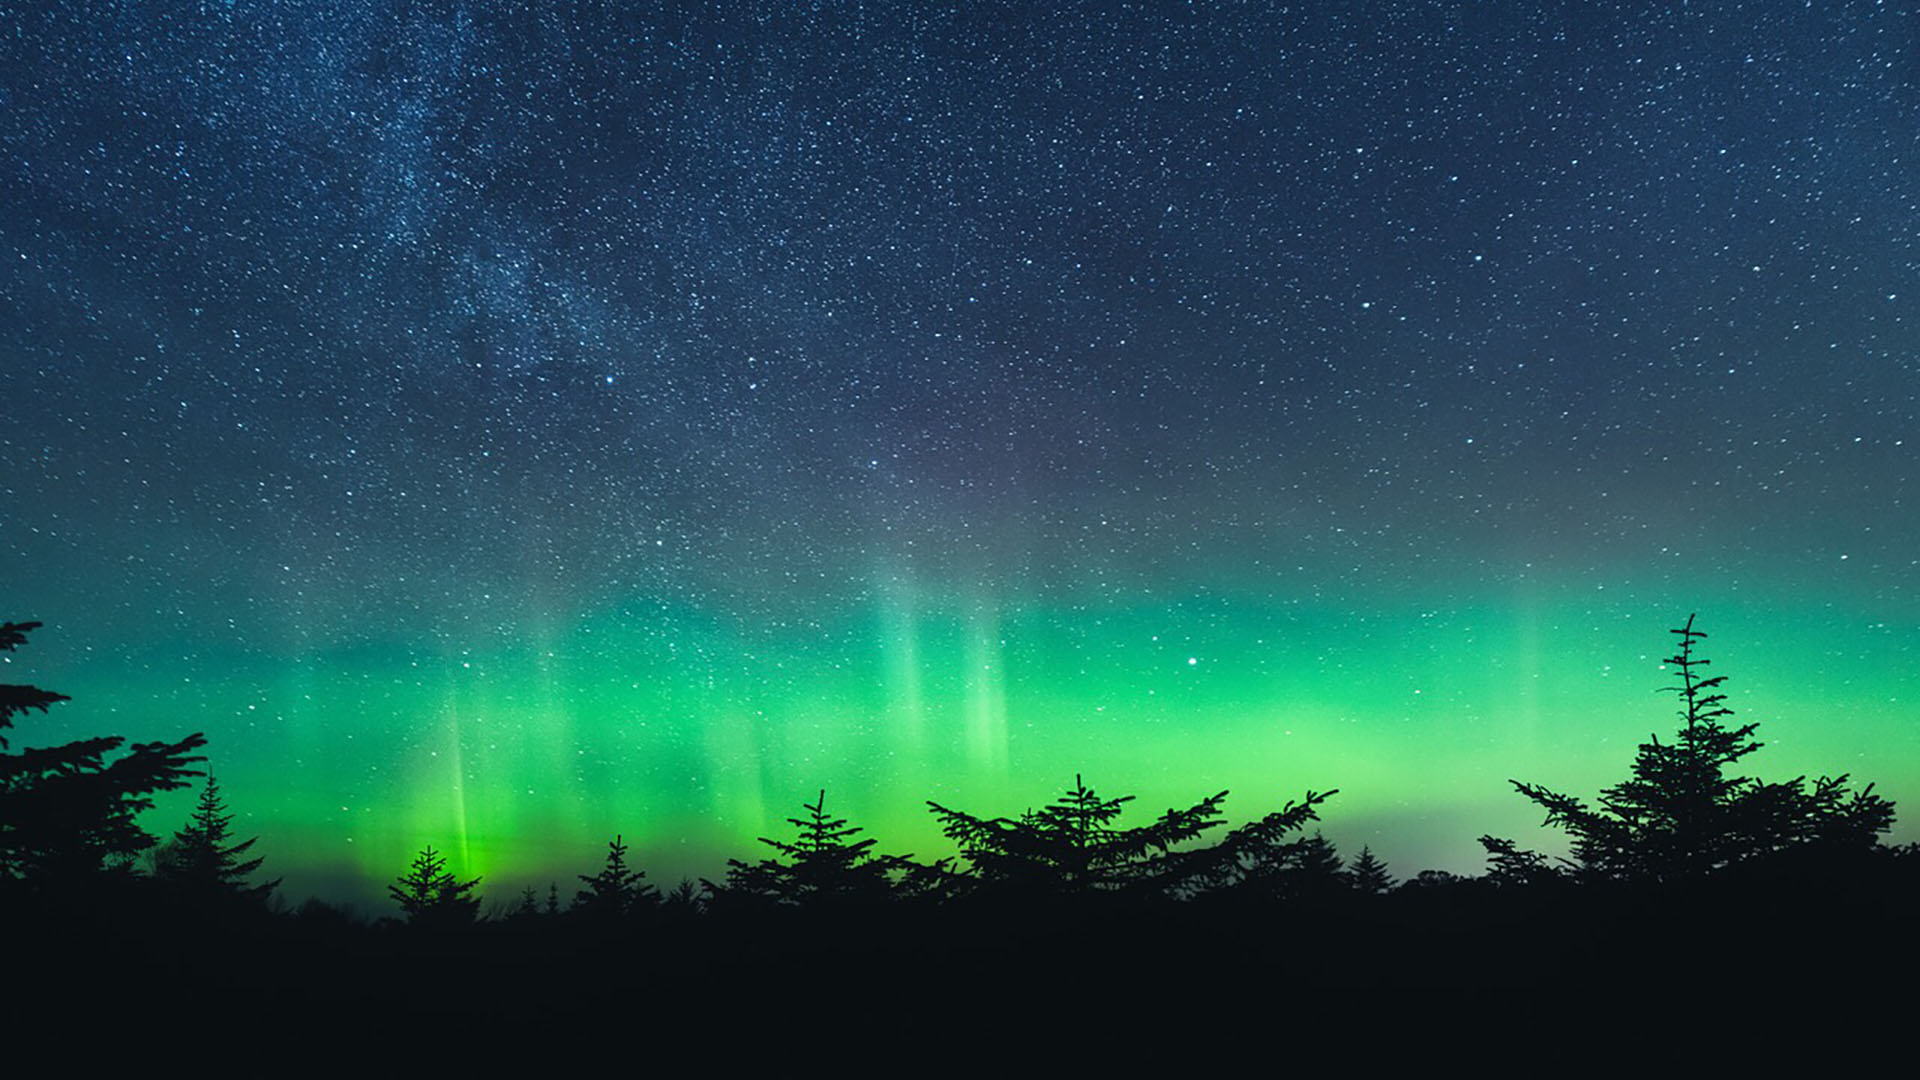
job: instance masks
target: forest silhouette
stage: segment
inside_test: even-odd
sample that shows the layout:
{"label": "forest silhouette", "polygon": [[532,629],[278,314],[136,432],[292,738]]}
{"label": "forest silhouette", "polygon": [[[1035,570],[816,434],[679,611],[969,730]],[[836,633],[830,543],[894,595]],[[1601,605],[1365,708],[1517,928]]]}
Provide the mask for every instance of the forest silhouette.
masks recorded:
{"label": "forest silhouette", "polygon": [[[1512,785],[1571,840],[1568,856],[1554,860],[1506,838],[1483,836],[1488,870],[1477,877],[1427,870],[1400,879],[1366,847],[1348,859],[1312,827],[1338,791],[1310,791],[1249,823],[1227,828],[1224,791],[1129,824],[1132,795],[1103,795],[1081,777],[1045,806],[992,817],[929,801],[927,807],[958,854],[926,860],[886,853],[860,827],[832,814],[823,789],[754,860],[730,859],[724,877],[657,888],[615,833],[599,869],[483,913],[479,879],[462,879],[430,842],[388,885],[391,913],[372,922],[315,899],[292,905],[260,871],[272,857],[235,835],[225,796],[203,763],[204,736],[131,744],[118,735],[15,750],[15,723],[69,700],[33,685],[0,685],[0,916],[15,943],[16,969],[75,994],[93,994],[98,973],[165,968],[227,987],[230,1004],[249,996],[225,977],[235,964],[274,972],[275,1001],[297,1012],[350,1001],[433,1013],[576,1013],[644,1006],[698,1024],[696,1001],[759,994],[803,976],[812,995],[838,995],[882,1010],[921,994],[993,996],[1011,986],[1072,981],[1116,993],[1189,985],[1284,996],[1347,987],[1515,984],[1545,976],[1605,985],[1644,982],[1666,963],[1681,977],[1765,972],[1768,978],[1912,961],[1907,921],[1920,879],[1920,849],[1885,844],[1895,807],[1846,775],[1767,782],[1733,771],[1760,748],[1754,723],[1736,726],[1691,616],[1673,634],[1679,730],[1640,744],[1627,777],[1589,801],[1525,780]],[[140,826],[157,793],[191,787],[204,777],[190,818],[164,842]],[[17,651],[39,623],[0,623],[0,650]]]}

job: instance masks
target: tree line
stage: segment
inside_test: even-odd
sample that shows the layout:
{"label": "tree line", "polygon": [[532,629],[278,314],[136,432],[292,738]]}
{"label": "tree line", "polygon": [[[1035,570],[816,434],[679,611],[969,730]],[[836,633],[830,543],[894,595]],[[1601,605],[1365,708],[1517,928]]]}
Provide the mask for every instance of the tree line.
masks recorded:
{"label": "tree line", "polygon": [[[1914,855],[1881,843],[1894,822],[1894,804],[1843,775],[1767,782],[1733,772],[1759,746],[1755,724],[1730,725],[1722,676],[1708,676],[1691,615],[1667,661],[1676,675],[1680,726],[1668,742],[1655,736],[1639,746],[1627,779],[1586,800],[1516,779],[1512,786],[1571,839],[1569,856],[1553,860],[1505,838],[1483,835],[1488,873],[1472,880],[1430,870],[1399,883],[1368,847],[1347,861],[1311,825],[1335,790],[1313,791],[1248,824],[1226,828],[1223,791],[1139,825],[1121,823],[1133,796],[1103,796],[1080,778],[1050,803],[1009,816],[984,816],[929,801],[928,807],[959,854],[929,861],[879,852],[861,828],[829,813],[824,789],[794,818],[789,839],[761,838],[767,849],[758,860],[729,860],[724,876],[660,891],[631,863],[623,835],[613,836],[598,872],[580,875],[565,901],[558,881],[543,896],[528,888],[502,921],[523,925],[564,915],[571,926],[630,927],[664,914],[752,915],[971,907],[997,910],[1245,903],[1331,904],[1452,886],[1543,891],[1610,885],[1679,887],[1711,881],[1844,874],[1870,860]],[[129,745],[115,735],[14,752],[5,736],[18,716],[47,710],[69,698],[31,685],[0,685],[0,898],[21,901],[116,888],[162,890],[171,899],[202,910],[266,910],[280,882],[256,880],[265,860],[235,835],[224,797],[202,754],[204,736]],[[401,921],[416,927],[455,928],[482,922],[479,881],[454,874],[444,853],[427,845],[387,888]],[[186,787],[204,777],[189,820],[164,841],[138,825],[156,794]],[[19,649],[38,622],[0,623],[0,651]]]}

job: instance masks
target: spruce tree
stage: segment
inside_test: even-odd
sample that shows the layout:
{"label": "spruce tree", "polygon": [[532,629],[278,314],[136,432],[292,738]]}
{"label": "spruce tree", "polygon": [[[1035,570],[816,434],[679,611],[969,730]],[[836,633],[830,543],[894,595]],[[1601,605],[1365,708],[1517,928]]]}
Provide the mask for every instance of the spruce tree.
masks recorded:
{"label": "spruce tree", "polygon": [[1294,837],[1309,822],[1318,820],[1317,807],[1339,791],[1315,792],[1309,790],[1299,802],[1289,801],[1281,809],[1230,831],[1217,845],[1187,852],[1172,860],[1164,877],[1169,894],[1184,898],[1231,893],[1245,897],[1287,897],[1309,892],[1321,893],[1329,875],[1340,874],[1337,855],[1323,837]]}
{"label": "spruce tree", "polygon": [[1694,648],[1707,635],[1695,629],[1691,614],[1684,627],[1670,631],[1680,637],[1679,648],[1665,662],[1674,667],[1679,683],[1662,689],[1679,694],[1682,725],[1672,743],[1662,743],[1657,736],[1639,746],[1629,779],[1604,790],[1597,805],[1531,784],[1511,780],[1518,792],[1547,810],[1546,825],[1565,829],[1572,838],[1572,862],[1584,875],[1606,879],[1659,882],[1695,879],[1739,865],[1751,865],[1785,853],[1856,852],[1873,847],[1892,824],[1894,806],[1867,788],[1850,792],[1846,775],[1819,778],[1809,791],[1804,776],[1778,784],[1728,774],[1728,768],[1760,748],[1753,723],[1731,728],[1724,722],[1732,713],[1720,689],[1727,677],[1704,675],[1708,662]]}
{"label": "spruce tree", "polygon": [[1173,849],[1219,826],[1225,790],[1186,808],[1172,808],[1150,825],[1122,829],[1115,824],[1133,795],[1103,799],[1076,774],[1075,785],[1049,805],[1016,818],[981,818],[929,802],[945,834],[958,844],[980,886],[992,892],[1025,896],[1081,897],[1121,892],[1146,893],[1169,890],[1186,863]]}
{"label": "spruce tree", "polygon": [[[126,741],[118,735],[87,738],[57,746],[11,751],[5,732],[13,727],[14,717],[70,699],[31,685],[0,685],[0,881],[26,882],[31,889],[80,884],[106,873],[131,874],[133,858],[155,845],[155,839],[138,826],[138,814],[152,808],[155,793],[183,789],[198,772],[191,765],[205,759],[193,752],[206,744],[198,732],[176,742],[135,743],[121,756],[111,757]],[[0,623],[0,651],[15,651],[40,622]]]}
{"label": "spruce tree", "polygon": [[705,896],[700,885],[692,879],[683,877],[677,885],[667,891],[661,902],[662,910],[676,917],[684,917],[698,914],[703,908]]}
{"label": "spruce tree", "polygon": [[1497,886],[1505,887],[1546,885],[1564,881],[1564,875],[1539,853],[1519,848],[1513,840],[1484,835],[1478,839],[1488,854],[1489,869],[1484,881]]}
{"label": "spruce tree", "polygon": [[432,928],[449,928],[470,925],[477,920],[481,899],[470,894],[480,880],[458,881],[446,868],[446,857],[428,845],[413,861],[408,871],[389,886],[389,894],[400,906],[410,925]]}
{"label": "spruce tree", "polygon": [[279,879],[252,885],[246,880],[263,864],[263,858],[244,859],[257,837],[229,845],[233,815],[227,812],[215,778],[210,772],[188,824],[163,846],[156,867],[157,876],[203,899],[230,898],[264,903],[279,884]]}
{"label": "spruce tree", "polygon": [[1271,863],[1260,883],[1263,892],[1278,899],[1322,901],[1349,892],[1350,885],[1342,862],[1333,844],[1318,831],[1284,847],[1282,855]]}
{"label": "spruce tree", "polygon": [[628,868],[626,862],[627,848],[619,834],[610,841],[605,866],[594,876],[578,875],[588,887],[577,893],[571,911],[590,918],[610,920],[624,919],[657,902],[658,892],[649,884],[644,884],[645,872]]}
{"label": "spruce tree", "polygon": [[1365,895],[1381,895],[1392,890],[1395,883],[1385,864],[1372,853],[1369,846],[1363,845],[1362,850],[1348,867],[1346,873],[1354,889]]}
{"label": "spruce tree", "polygon": [[906,858],[873,855],[874,838],[852,839],[864,830],[824,813],[824,789],[814,804],[804,804],[807,817],[786,819],[799,833],[793,842],[761,837],[760,842],[774,849],[780,856],[751,864],[731,859],[725,885],[711,886],[721,904],[758,901],[805,908],[879,902],[889,899],[893,889],[892,873],[911,867]]}

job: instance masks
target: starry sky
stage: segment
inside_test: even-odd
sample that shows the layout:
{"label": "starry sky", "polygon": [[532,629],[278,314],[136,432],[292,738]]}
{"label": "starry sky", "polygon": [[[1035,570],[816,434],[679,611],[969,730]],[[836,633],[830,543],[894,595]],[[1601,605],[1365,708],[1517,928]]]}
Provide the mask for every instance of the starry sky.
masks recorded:
{"label": "starry sky", "polygon": [[1675,728],[1666,631],[1696,612],[1740,720],[1760,721],[1759,776],[1851,772],[1920,820],[1920,511],[1914,492],[1920,404],[1920,15],[1903,3],[893,3],[42,3],[6,4],[0,71],[0,617],[46,622],[0,674],[75,698],[18,729],[22,746],[105,732],[152,740],[203,730],[228,803],[292,895],[374,896],[428,842],[497,896],[594,869],[617,831],[657,882],[717,873],[819,792],[894,853],[948,854],[923,802],[1001,814],[1046,802],[1077,774],[1152,813],[1228,788],[1236,821],[1332,786],[1323,828],[1349,855],[1367,843],[1397,871],[1479,869],[1482,832],[1560,851],[1508,777],[1586,794],[1625,776],[1635,743]]}

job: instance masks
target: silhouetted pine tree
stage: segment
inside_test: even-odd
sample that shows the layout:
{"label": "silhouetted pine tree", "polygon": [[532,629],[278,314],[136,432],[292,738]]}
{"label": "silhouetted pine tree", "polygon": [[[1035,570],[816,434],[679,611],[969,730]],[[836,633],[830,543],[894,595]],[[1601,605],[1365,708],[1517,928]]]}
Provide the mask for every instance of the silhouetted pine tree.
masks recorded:
{"label": "silhouetted pine tree", "polygon": [[937,905],[964,896],[975,883],[971,876],[958,870],[954,858],[940,858],[931,863],[916,862],[910,857],[890,858],[893,895],[895,902],[907,905]]}
{"label": "silhouetted pine tree", "polygon": [[1363,846],[1362,850],[1347,868],[1346,874],[1354,889],[1366,895],[1380,895],[1391,891],[1395,883],[1385,864],[1370,852],[1370,846]]}
{"label": "silhouetted pine tree", "polygon": [[[206,744],[198,732],[177,742],[134,743],[125,755],[107,760],[126,741],[120,736],[91,737],[58,746],[10,752],[6,737],[0,733],[0,880],[28,881],[35,887],[88,880],[104,872],[131,873],[133,858],[156,843],[136,822],[139,814],[153,806],[153,794],[187,787],[188,777],[200,775],[191,765],[205,759],[191,752]],[[0,732],[13,728],[13,716],[69,700],[66,696],[28,685],[0,685]],[[13,651],[26,642],[27,633],[41,626],[38,622],[0,623],[0,651]]]}
{"label": "silhouetted pine tree", "polygon": [[610,841],[605,865],[599,873],[592,876],[580,875],[580,880],[589,886],[576,894],[571,911],[589,918],[608,920],[625,919],[657,903],[659,893],[649,884],[644,884],[645,873],[637,869],[629,869],[626,863],[627,848],[619,834]]}
{"label": "silhouetted pine tree", "polygon": [[1518,848],[1513,840],[1484,835],[1478,839],[1488,854],[1489,870],[1484,879],[1491,884],[1505,887],[1542,885],[1563,881],[1564,875],[1539,853]]}
{"label": "silhouetted pine tree", "polygon": [[1285,846],[1280,857],[1272,861],[1259,881],[1262,891],[1278,899],[1323,901],[1350,892],[1350,885],[1343,864],[1333,844],[1317,832]]}
{"label": "silhouetted pine tree", "polygon": [[1317,807],[1338,791],[1307,792],[1299,802],[1288,801],[1281,809],[1230,831],[1218,845],[1186,852],[1169,861],[1166,872],[1160,875],[1166,892],[1184,899],[1233,891],[1244,895],[1285,894],[1284,880],[1311,862],[1316,869],[1325,869],[1325,856],[1332,854],[1324,839],[1315,845],[1310,838],[1290,838],[1309,822],[1318,820]]}
{"label": "silhouetted pine tree", "polygon": [[279,878],[256,885],[246,881],[263,863],[263,858],[242,858],[257,840],[252,838],[230,845],[232,815],[227,813],[214,776],[209,772],[197,804],[186,826],[164,845],[156,864],[157,876],[203,899],[223,897],[264,903],[279,884]]}
{"label": "silhouetted pine tree", "polygon": [[526,886],[523,890],[519,903],[507,916],[510,921],[521,923],[537,919],[541,916],[541,910],[535,889],[531,886]]}
{"label": "silhouetted pine tree", "polygon": [[471,925],[477,920],[481,900],[471,894],[480,879],[461,882],[446,870],[446,857],[428,845],[413,861],[408,871],[389,887],[390,896],[399,904],[410,925],[434,928],[445,928]]}
{"label": "silhouetted pine tree", "polygon": [[1120,829],[1114,825],[1133,795],[1103,800],[1076,775],[1075,785],[1053,803],[1015,818],[981,818],[929,802],[945,834],[958,844],[972,874],[988,891],[1026,896],[1080,896],[1119,892],[1150,893],[1167,891],[1173,876],[1186,865],[1172,850],[1218,826],[1225,790],[1185,809],[1170,809],[1151,825]]}
{"label": "silhouetted pine tree", "polygon": [[1793,851],[1858,852],[1872,848],[1892,823],[1894,805],[1866,789],[1850,793],[1846,776],[1820,778],[1808,791],[1804,777],[1773,784],[1727,774],[1728,767],[1760,748],[1753,723],[1730,729],[1721,721],[1732,714],[1719,690],[1726,677],[1702,677],[1707,661],[1695,655],[1694,644],[1707,635],[1693,629],[1693,615],[1683,628],[1671,631],[1682,639],[1677,653],[1665,661],[1676,668],[1680,683],[1666,689],[1681,695],[1683,724],[1674,743],[1665,745],[1656,737],[1638,748],[1631,778],[1602,792],[1598,805],[1519,781],[1511,781],[1518,792],[1547,809],[1546,825],[1563,828],[1572,836],[1572,860],[1585,875],[1621,880],[1666,881],[1694,878]]}
{"label": "silhouetted pine tree", "polygon": [[906,859],[873,855],[874,838],[851,839],[863,830],[824,813],[824,789],[814,804],[803,804],[808,817],[787,819],[799,832],[792,843],[762,837],[760,841],[777,851],[780,857],[751,864],[731,859],[725,885],[709,885],[720,904],[766,902],[805,908],[879,902],[889,899],[893,890],[892,873],[908,864]]}
{"label": "silhouetted pine tree", "polygon": [[1338,883],[1344,888],[1345,868],[1335,846],[1317,830],[1313,835],[1305,839],[1295,860],[1296,869],[1306,878],[1329,883]]}
{"label": "silhouetted pine tree", "polygon": [[704,895],[700,884],[689,878],[682,878],[678,884],[666,892],[661,901],[662,910],[673,917],[687,917],[699,914],[704,908]]}

